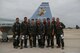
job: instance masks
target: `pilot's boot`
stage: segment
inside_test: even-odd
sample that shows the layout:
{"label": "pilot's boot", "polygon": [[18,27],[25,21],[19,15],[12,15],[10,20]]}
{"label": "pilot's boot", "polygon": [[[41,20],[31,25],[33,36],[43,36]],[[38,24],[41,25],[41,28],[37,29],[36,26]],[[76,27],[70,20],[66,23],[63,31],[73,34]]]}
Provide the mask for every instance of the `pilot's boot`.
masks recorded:
{"label": "pilot's boot", "polygon": [[23,40],[21,40],[20,49],[23,49]]}

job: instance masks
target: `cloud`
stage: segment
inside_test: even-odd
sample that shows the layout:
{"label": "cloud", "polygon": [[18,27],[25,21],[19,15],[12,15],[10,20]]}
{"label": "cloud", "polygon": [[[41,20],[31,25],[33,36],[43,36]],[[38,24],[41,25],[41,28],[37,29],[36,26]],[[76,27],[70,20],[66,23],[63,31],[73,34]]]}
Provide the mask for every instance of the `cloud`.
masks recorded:
{"label": "cloud", "polygon": [[27,16],[29,19],[35,11],[42,2],[47,1],[50,3],[50,6],[52,14],[54,17],[59,17],[63,23],[67,26],[73,26],[73,27],[77,24],[80,26],[79,22],[80,20],[79,16],[80,17],[79,13],[80,15],[80,6],[79,8],[80,4],[80,0],[0,0],[0,17],[2,18],[15,19],[16,17],[20,17],[20,19],[23,19],[24,16]]}

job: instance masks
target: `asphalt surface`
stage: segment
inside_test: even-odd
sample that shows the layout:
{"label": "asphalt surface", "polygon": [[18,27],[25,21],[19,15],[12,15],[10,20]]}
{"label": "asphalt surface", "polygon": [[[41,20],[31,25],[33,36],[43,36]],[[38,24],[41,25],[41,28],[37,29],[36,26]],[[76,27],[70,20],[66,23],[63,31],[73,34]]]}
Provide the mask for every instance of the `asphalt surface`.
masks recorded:
{"label": "asphalt surface", "polygon": [[[68,29],[64,30],[64,36],[65,34],[64,38],[65,46],[63,51],[61,48],[56,48],[56,43],[54,48],[49,47],[49,48],[44,47],[46,48],[39,48],[38,45],[35,49],[35,47],[31,48],[30,47],[21,49],[20,48],[16,49],[13,48],[12,41],[10,39],[9,42],[0,42],[0,53],[80,53],[80,29],[76,30],[77,29]],[[1,35],[1,31],[0,34]],[[1,40],[1,36],[0,37]],[[11,37],[11,36],[10,35],[10,37]],[[29,44],[28,45],[29,47]]]}

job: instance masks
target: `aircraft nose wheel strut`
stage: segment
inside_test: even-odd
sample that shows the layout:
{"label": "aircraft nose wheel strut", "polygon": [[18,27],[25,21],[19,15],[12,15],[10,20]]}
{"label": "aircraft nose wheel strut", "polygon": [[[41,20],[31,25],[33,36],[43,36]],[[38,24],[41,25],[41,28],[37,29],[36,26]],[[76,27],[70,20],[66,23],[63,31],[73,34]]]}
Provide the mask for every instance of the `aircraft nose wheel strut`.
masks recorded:
{"label": "aircraft nose wheel strut", "polygon": [[5,28],[0,28],[0,29],[2,33],[2,42],[8,42],[8,30],[10,29],[3,27]]}

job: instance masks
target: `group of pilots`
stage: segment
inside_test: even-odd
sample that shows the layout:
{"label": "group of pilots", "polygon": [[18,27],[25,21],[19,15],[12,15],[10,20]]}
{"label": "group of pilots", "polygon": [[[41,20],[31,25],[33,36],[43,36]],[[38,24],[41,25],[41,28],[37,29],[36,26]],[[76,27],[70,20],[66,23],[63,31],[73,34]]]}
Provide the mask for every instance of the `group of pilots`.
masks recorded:
{"label": "group of pilots", "polygon": [[[14,22],[12,29],[13,33],[13,47],[16,48],[20,47],[20,49],[26,48],[31,47],[29,48],[37,47],[38,44],[38,47],[43,48],[46,46],[48,48],[49,47],[54,48],[54,35],[56,38],[56,44],[57,46],[55,47],[64,49],[64,33],[63,28],[64,30],[65,26],[62,22],[60,22],[59,18],[56,18],[56,21],[54,16],[50,21],[50,18],[43,18],[42,20],[38,19],[29,19],[26,17],[24,17],[24,21],[20,23],[19,18],[16,18],[15,24]],[[29,46],[28,44],[29,41]],[[47,46],[46,44],[47,42]]]}

